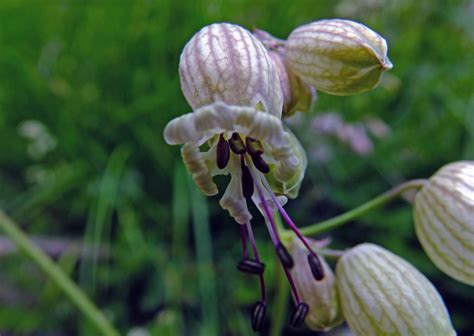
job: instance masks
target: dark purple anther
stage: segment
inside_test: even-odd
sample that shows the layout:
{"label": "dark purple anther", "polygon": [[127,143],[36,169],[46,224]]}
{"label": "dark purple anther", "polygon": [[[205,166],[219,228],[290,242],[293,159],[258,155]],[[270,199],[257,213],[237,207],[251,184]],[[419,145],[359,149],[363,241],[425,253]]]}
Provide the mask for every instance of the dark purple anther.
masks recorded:
{"label": "dark purple anther", "polygon": [[292,314],[290,318],[289,325],[295,328],[299,328],[303,323],[309,311],[309,307],[306,303],[302,302],[299,302]]}
{"label": "dark purple anther", "polygon": [[247,152],[251,155],[259,155],[263,154],[263,147],[260,141],[257,140],[249,137],[247,137],[246,140],[246,146]]}
{"label": "dark purple anther", "polygon": [[256,331],[260,331],[262,327],[265,318],[266,312],[266,304],[262,303],[261,301],[257,301],[254,306],[253,309],[251,317],[251,325],[253,330]]}
{"label": "dark purple anther", "polygon": [[256,274],[258,275],[263,274],[265,268],[265,264],[259,261],[251,259],[245,259],[240,262],[237,266],[237,268],[241,271],[245,273]]}
{"label": "dark purple anther", "polygon": [[228,142],[229,142],[230,149],[236,154],[240,154],[239,155],[247,153],[246,152],[246,150],[245,145],[239,134],[236,132],[234,132]]}
{"label": "dark purple anther", "polygon": [[275,247],[276,248],[276,252],[282,264],[285,268],[290,269],[294,266],[294,261],[291,255],[286,248],[280,241]]}
{"label": "dark purple anther", "polygon": [[264,160],[261,155],[262,154],[255,154],[250,156],[256,168],[261,172],[265,174],[266,174],[271,171],[269,166]]}
{"label": "dark purple anther", "polygon": [[312,273],[314,277],[317,281],[321,281],[324,277],[324,272],[322,264],[318,256],[317,255],[310,252],[307,256],[307,259]]}
{"label": "dark purple anther", "polygon": [[243,156],[241,158],[241,164],[242,184],[242,188],[243,196],[248,199],[251,198],[254,192],[254,182],[251,174],[249,169],[245,164]]}
{"label": "dark purple anther", "polygon": [[228,143],[225,139],[223,135],[224,134],[220,134],[219,139],[217,146],[217,152],[216,150],[217,156],[217,165],[219,169],[222,169],[226,167],[228,163],[230,156],[229,144]]}

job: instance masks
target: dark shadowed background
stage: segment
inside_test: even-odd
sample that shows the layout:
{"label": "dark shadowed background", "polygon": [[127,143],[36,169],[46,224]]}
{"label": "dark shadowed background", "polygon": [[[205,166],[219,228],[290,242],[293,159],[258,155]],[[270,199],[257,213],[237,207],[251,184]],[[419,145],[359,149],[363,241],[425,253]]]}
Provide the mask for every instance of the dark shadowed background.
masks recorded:
{"label": "dark shadowed background", "polygon": [[[248,314],[259,293],[258,282],[234,269],[240,257],[239,228],[218,205],[218,197],[204,198],[193,187],[182,166],[178,148],[165,145],[161,132],[169,120],[190,110],[180,90],[177,68],[181,49],[196,31],[208,23],[229,21],[251,29],[254,25],[284,39],[298,25],[322,18],[348,18],[364,23],[386,38],[394,67],[384,78],[378,89],[358,96],[336,97],[321,93],[313,112],[287,120],[308,151],[309,165],[299,198],[288,203],[287,209],[301,227],[346,211],[407,179],[428,177],[446,162],[474,158],[474,1],[395,0],[283,1],[19,1],[7,0],[0,2],[0,208],[13,218],[86,292],[125,335],[250,335]],[[0,334],[5,335],[93,335],[97,333],[68,300],[26,257],[17,253],[9,240],[0,232]],[[449,278],[434,267],[416,240],[410,206],[401,200],[332,232],[335,248],[344,248],[366,241],[377,243],[408,259],[434,283],[445,300],[458,335],[473,335],[474,289]],[[269,315],[262,334],[278,333],[279,323],[271,320],[278,288],[278,268],[262,221],[255,216],[256,237],[266,259],[269,294]],[[287,335],[310,335],[310,330],[284,330]]]}

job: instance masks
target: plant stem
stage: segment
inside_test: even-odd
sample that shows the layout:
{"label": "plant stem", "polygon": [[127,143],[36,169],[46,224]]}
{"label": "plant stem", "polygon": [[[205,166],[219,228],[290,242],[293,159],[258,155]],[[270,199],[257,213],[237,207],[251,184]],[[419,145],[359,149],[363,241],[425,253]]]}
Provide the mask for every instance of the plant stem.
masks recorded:
{"label": "plant stem", "polygon": [[[428,181],[425,179],[415,179],[401,184],[365,203],[347,212],[327,220],[305,227],[300,230],[303,235],[309,236],[322,233],[338,227],[377,208],[378,208],[399,196],[406,191],[410,189],[419,189]],[[287,230],[281,234],[285,236],[291,234],[291,232]]]}
{"label": "plant stem", "polygon": [[60,288],[86,317],[93,323],[102,334],[108,336],[116,336],[120,334],[110,323],[105,316],[90,300],[72,280],[40,249],[32,242],[29,239],[22,231],[4,212],[0,210],[0,226],[15,244],[17,248],[34,261],[41,270],[45,272],[52,282]]}

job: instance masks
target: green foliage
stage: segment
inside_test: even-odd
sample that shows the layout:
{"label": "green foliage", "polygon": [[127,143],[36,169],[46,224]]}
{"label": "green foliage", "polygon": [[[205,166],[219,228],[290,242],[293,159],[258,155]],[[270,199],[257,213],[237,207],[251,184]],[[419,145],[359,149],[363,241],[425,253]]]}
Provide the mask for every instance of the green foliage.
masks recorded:
{"label": "green foliage", "polygon": [[[474,158],[474,127],[472,2],[466,1],[307,1],[144,1],[1,1],[0,11],[0,206],[31,234],[84,241],[84,253],[64,256],[58,262],[86,291],[124,333],[140,328],[154,335],[242,335],[251,334],[246,314],[259,294],[257,279],[239,274],[234,267],[240,256],[239,228],[218,205],[217,197],[206,199],[195,191],[181,165],[178,148],[165,145],[161,132],[169,120],[190,110],[181,94],[177,69],[180,51],[188,39],[204,25],[225,20],[250,28],[256,26],[284,39],[296,26],[321,18],[340,17],[361,21],[387,38],[390,58],[395,65],[377,90],[351,97],[337,97],[321,94],[314,112],[294,118],[290,125],[309,152],[308,172],[298,199],[289,202],[288,209],[300,225],[310,224],[354,207],[394,185],[411,178],[427,177],[448,161]],[[0,260],[0,331],[14,334],[50,333],[91,335],[95,333],[69,302],[31,263],[17,255],[2,256]],[[469,314],[474,310],[472,289],[447,278],[430,263],[415,238],[410,208],[401,201],[334,232],[335,245],[342,248],[366,241],[377,243],[410,260],[433,280],[444,297],[460,335],[474,330]],[[332,110],[351,123],[378,117],[392,129],[388,136],[374,140],[374,151],[360,157],[338,141],[316,134],[309,126],[315,116]],[[262,220],[255,214],[255,232],[266,263],[270,306],[276,300],[277,266]],[[327,144],[332,158],[323,161],[311,154],[321,144]],[[7,291],[18,295],[5,297]]]}

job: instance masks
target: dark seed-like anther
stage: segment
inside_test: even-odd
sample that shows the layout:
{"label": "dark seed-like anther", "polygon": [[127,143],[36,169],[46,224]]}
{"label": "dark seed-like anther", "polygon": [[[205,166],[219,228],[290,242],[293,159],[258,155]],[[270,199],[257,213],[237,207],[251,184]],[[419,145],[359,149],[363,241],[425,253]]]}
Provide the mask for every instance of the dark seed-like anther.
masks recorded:
{"label": "dark seed-like anther", "polygon": [[228,142],[229,142],[230,149],[235,153],[241,155],[239,154],[244,154],[246,153],[246,149],[245,145],[243,141],[238,133],[234,132]]}
{"label": "dark seed-like anther", "polygon": [[269,166],[264,160],[260,154],[254,154],[256,155],[251,155],[252,160],[256,168],[260,171],[265,174],[271,171]]}
{"label": "dark seed-like anther", "polygon": [[299,328],[303,323],[309,311],[309,307],[306,303],[302,302],[300,302],[296,307],[291,316],[289,321],[290,325],[291,326],[295,328]]}
{"label": "dark seed-like anther", "polygon": [[291,255],[282,243],[280,242],[276,247],[276,252],[281,262],[285,268],[289,269],[293,267],[294,265],[294,261]]}
{"label": "dark seed-like anther", "polygon": [[228,143],[224,138],[223,134],[221,134],[218,141],[216,153],[217,153],[217,165],[219,169],[221,169],[225,168],[228,163],[230,156],[229,144]]}
{"label": "dark seed-like anther", "polygon": [[309,253],[307,257],[308,262],[311,269],[311,271],[314,277],[317,281],[321,281],[324,277],[324,272],[322,264],[319,258],[316,254],[310,253]]}
{"label": "dark seed-like anther", "polygon": [[258,275],[263,274],[265,268],[265,264],[259,261],[251,259],[245,259],[240,262],[237,266],[238,270],[239,270],[245,273],[256,274]]}
{"label": "dark seed-like anther", "polygon": [[243,196],[246,198],[251,198],[254,192],[254,184],[252,176],[249,169],[245,164],[243,158],[241,158],[241,163],[242,183],[242,188]]}
{"label": "dark seed-like anther", "polygon": [[259,155],[263,154],[263,147],[260,141],[257,140],[249,137],[247,137],[246,140],[246,148],[249,154],[252,155]]}
{"label": "dark seed-like anther", "polygon": [[262,327],[265,318],[266,312],[266,304],[263,303],[259,301],[257,301],[254,306],[253,309],[251,317],[251,325],[253,330],[256,331],[260,331]]}

